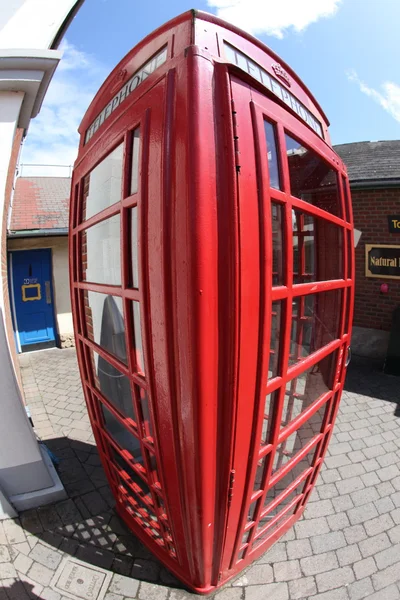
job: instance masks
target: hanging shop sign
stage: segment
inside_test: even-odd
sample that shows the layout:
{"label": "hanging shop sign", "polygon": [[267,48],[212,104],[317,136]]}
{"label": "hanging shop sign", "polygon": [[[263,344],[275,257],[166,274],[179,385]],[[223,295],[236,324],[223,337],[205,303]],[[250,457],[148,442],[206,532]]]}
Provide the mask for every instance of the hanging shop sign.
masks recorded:
{"label": "hanging shop sign", "polygon": [[392,233],[399,233],[400,235],[400,215],[388,215],[389,232]]}
{"label": "hanging shop sign", "polygon": [[366,277],[388,278],[393,279],[400,279],[400,245],[375,245],[365,244],[366,252],[365,256],[366,264]]}

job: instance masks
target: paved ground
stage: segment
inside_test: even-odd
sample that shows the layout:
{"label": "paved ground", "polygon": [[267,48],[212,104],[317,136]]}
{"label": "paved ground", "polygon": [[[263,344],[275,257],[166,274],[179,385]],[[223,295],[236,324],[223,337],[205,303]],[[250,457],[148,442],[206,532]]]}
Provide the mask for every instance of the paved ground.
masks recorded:
{"label": "paved ground", "polygon": [[[303,518],[289,533],[233,584],[216,594],[216,600],[355,600],[367,598],[371,600],[400,600],[400,380],[380,374],[369,365],[353,363],[349,372],[340,412],[324,470]],[[136,598],[143,600],[183,600],[196,597],[179,588],[178,583],[125,528],[113,512],[111,496],[100,465],[84,406],[74,349],[45,351],[21,356],[23,382],[37,433],[60,459],[60,474],[70,499],[51,506],[22,513],[19,519],[0,522],[0,600],[38,599],[61,600],[76,592],[90,600],[117,600]],[[91,569],[90,576],[82,570],[82,564]]]}

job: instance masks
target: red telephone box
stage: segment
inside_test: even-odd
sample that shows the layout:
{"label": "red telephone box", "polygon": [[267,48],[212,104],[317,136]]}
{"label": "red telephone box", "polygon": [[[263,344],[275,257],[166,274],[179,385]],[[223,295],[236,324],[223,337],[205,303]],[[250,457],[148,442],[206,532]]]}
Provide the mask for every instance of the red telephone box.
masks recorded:
{"label": "red telephone box", "polygon": [[70,230],[71,288],[78,357],[86,401],[97,443],[119,513],[131,529],[172,572],[196,592],[206,593],[225,583],[275,542],[301,515],[315,483],[332,433],[345,375],[353,306],[353,225],[348,181],[344,165],[330,146],[327,119],[315,99],[292,70],[259,41],[211,15],[191,10],[158,29],[132,50],[112,72],[95,97],[80,126],[80,148],[73,175]]}

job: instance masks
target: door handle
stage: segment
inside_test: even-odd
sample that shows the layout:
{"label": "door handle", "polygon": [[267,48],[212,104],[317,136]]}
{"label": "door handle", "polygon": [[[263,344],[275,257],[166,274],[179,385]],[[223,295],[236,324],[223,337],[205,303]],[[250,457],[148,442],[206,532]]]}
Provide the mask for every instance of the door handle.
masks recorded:
{"label": "door handle", "polygon": [[50,281],[45,281],[45,286],[46,302],[47,304],[51,304],[51,296]]}
{"label": "door handle", "polygon": [[345,363],[345,367],[347,368],[351,361],[352,355],[351,348],[350,345],[347,349],[347,355]]}

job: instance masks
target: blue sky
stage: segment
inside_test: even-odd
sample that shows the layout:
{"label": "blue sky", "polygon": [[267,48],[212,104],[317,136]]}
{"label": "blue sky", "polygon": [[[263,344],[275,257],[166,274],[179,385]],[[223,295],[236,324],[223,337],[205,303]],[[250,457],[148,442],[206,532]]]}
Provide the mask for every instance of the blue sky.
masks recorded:
{"label": "blue sky", "polygon": [[[369,140],[400,139],[400,49],[398,27],[400,20],[400,0],[198,0],[196,8],[212,12],[239,25],[260,39],[290,65],[315,95],[331,122],[330,132],[333,144]],[[72,164],[75,158],[78,140],[76,129],[91,99],[104,79],[121,58],[142,38],[164,22],[194,6],[190,1],[182,0],[137,2],[133,0],[86,0],[66,33],[62,46],[64,56],[51,84],[40,114],[31,124],[22,157],[22,163],[59,164]],[[37,168],[29,170],[25,167],[22,174],[67,175],[67,170]]]}

